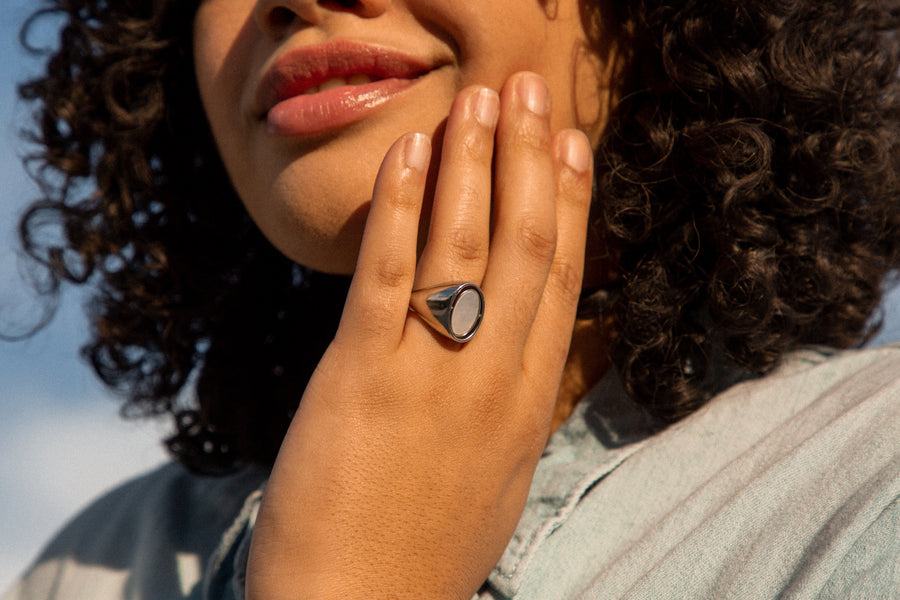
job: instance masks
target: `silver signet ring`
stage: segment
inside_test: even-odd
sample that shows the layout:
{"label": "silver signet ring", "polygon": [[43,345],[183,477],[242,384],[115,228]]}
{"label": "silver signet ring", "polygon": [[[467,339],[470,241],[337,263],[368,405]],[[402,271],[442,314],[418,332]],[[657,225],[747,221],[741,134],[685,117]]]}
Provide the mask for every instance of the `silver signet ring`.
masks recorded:
{"label": "silver signet ring", "polygon": [[411,295],[409,306],[416,313],[437,332],[457,342],[466,342],[476,333],[482,321],[485,305],[484,296],[478,285],[468,282],[465,283],[439,286],[425,289],[414,290]]}

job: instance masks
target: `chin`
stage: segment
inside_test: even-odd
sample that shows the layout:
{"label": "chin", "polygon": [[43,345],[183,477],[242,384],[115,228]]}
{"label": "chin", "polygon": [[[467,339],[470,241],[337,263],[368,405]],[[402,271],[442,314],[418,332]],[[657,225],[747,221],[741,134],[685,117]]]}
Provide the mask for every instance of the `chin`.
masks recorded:
{"label": "chin", "polygon": [[263,231],[279,250],[294,262],[319,272],[340,275],[352,275],[355,270],[369,209],[369,200],[364,202],[347,204],[344,210],[318,215],[314,218],[304,211],[299,215],[288,209],[289,215],[275,223],[276,231]]}
{"label": "chin", "polygon": [[354,272],[358,253],[358,248],[355,250],[342,248],[343,252],[341,254],[324,252],[304,259],[293,259],[295,262],[315,271],[327,274],[352,276]]}
{"label": "chin", "polygon": [[348,222],[344,229],[338,232],[318,232],[303,236],[297,235],[288,238],[284,236],[274,235],[264,229],[262,231],[278,250],[292,261],[310,269],[323,273],[339,275],[352,275],[356,266],[362,235],[362,224]]}

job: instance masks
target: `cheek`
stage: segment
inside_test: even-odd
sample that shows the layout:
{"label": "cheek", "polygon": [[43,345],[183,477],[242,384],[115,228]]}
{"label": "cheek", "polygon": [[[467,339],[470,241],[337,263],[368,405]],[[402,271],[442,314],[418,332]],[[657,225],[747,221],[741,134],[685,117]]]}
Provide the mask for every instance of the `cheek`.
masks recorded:
{"label": "cheek", "polygon": [[194,66],[200,92],[205,105],[207,98],[211,97],[214,90],[210,90],[216,74],[221,68],[224,52],[219,46],[220,38],[214,34],[216,27],[216,21],[213,13],[211,16],[208,3],[198,9],[193,28],[193,44]]}
{"label": "cheek", "polygon": [[460,87],[481,83],[498,90],[511,74],[525,70],[537,72],[547,80],[552,97],[555,128],[574,126],[578,120],[574,112],[576,92],[574,86],[578,49],[586,46],[586,36],[582,28],[578,2],[574,0],[499,0],[488,2],[453,2],[456,13],[446,15],[452,27],[448,30],[458,44],[462,79]]}
{"label": "cheek", "polygon": [[194,65],[201,99],[217,138],[217,120],[234,120],[240,105],[240,98],[248,68],[247,59],[249,53],[246,48],[242,48],[245,26],[250,16],[246,11],[242,12],[230,7],[238,3],[211,0],[205,3],[198,9],[193,30]]}

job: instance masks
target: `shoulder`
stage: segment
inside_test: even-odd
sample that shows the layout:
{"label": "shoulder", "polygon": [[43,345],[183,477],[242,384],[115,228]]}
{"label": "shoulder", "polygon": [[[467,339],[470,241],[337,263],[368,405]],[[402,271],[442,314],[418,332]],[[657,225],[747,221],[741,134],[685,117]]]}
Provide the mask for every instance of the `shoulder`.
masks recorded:
{"label": "shoulder", "polygon": [[49,544],[6,600],[23,598],[48,599],[88,598],[97,599],[188,597],[201,580],[205,565],[240,512],[245,500],[264,481],[265,473],[260,469],[246,469],[227,477],[202,477],[191,474],[178,465],[170,464],[124,484],[98,499],[73,519]]}
{"label": "shoulder", "polygon": [[495,577],[496,587],[510,597],[547,599],[568,597],[641,598],[695,597],[712,598],[799,598],[888,597],[885,590],[900,589],[895,563],[900,559],[900,391],[900,345],[859,351],[805,350],[791,354],[779,369],[765,377],[736,384],[713,399],[706,407],[666,430],[613,451],[621,458],[583,482],[568,506],[561,504],[531,531],[517,533],[531,545],[518,553],[515,570],[504,582]]}
{"label": "shoulder", "polygon": [[804,435],[829,434],[836,443],[842,438],[836,433],[867,422],[880,431],[879,415],[896,415],[900,408],[900,345],[888,345],[883,347],[861,350],[840,351],[824,348],[810,348],[794,352],[786,357],[779,368],[766,376],[742,382],[722,392],[700,411],[673,427],[671,431],[674,437],[685,437],[700,430],[734,430],[737,423],[749,438],[764,437],[775,431],[780,431],[799,443]]}
{"label": "shoulder", "polygon": [[[791,353],[784,358],[780,367],[767,376],[747,382],[746,387],[760,389],[788,386],[796,389],[800,395],[812,398],[823,395],[834,395],[836,391],[842,396],[862,402],[866,401],[871,393],[875,393],[881,387],[896,388],[900,383],[900,342],[873,348],[857,350],[838,350],[822,347],[805,348]],[[858,384],[857,392],[851,387],[832,388],[848,381]]]}

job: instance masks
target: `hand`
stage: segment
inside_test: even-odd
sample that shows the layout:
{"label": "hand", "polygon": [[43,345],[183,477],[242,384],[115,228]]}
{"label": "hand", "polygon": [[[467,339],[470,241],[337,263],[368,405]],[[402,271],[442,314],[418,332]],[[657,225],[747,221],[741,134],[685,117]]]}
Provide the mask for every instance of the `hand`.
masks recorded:
{"label": "hand", "polygon": [[[502,553],[518,522],[538,460],[547,439],[580,291],[591,181],[591,159],[588,139],[577,130],[550,131],[548,91],[541,78],[521,72],[510,78],[499,95],[484,88],[467,88],[458,95],[447,122],[427,242],[416,264],[418,223],[430,157],[430,141],[420,133],[401,137],[387,154],[377,178],[358,263],[337,335],[310,380],[275,465],[254,531],[247,580],[248,598],[471,598]],[[485,319],[474,338],[463,346],[438,335],[407,309],[411,290],[464,280],[480,283],[486,299]]]}

